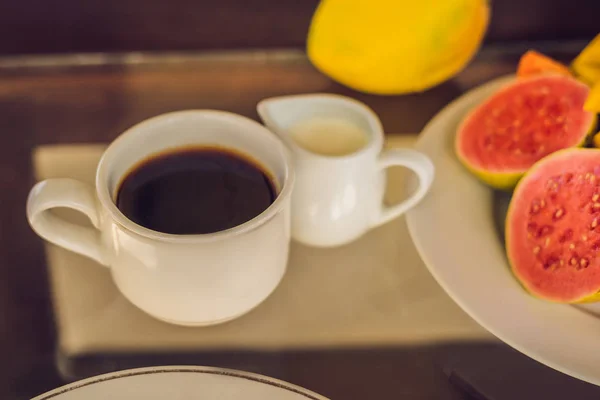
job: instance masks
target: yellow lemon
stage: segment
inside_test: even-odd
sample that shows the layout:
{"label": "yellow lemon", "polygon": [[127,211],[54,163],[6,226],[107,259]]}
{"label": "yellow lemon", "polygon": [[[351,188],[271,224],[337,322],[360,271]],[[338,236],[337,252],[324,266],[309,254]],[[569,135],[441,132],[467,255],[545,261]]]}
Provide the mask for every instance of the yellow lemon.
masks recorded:
{"label": "yellow lemon", "polygon": [[399,94],[425,90],[450,78],[462,70],[478,50],[488,25],[490,13],[488,0],[322,0],[314,14],[309,31],[307,43],[307,54],[314,66],[334,80],[359,91],[380,94]]}

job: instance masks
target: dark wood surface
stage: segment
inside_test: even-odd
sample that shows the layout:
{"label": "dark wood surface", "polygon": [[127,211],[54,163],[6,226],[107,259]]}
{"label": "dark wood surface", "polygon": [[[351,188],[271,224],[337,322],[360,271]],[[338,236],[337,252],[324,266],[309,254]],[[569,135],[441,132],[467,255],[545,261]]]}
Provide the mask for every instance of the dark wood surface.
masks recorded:
{"label": "dark wood surface", "polygon": [[[449,102],[470,88],[493,77],[512,72],[521,49],[511,53],[488,49],[458,77],[427,92],[404,96],[380,97],[356,93],[334,83],[314,70],[301,54],[284,52],[192,57],[184,60],[164,62],[159,59],[139,60],[135,64],[119,63],[85,66],[13,67],[0,63],[0,222],[0,399],[24,399],[56,386],[62,382],[55,368],[55,338],[42,243],[31,230],[25,219],[25,198],[33,182],[30,160],[31,150],[39,144],[85,142],[109,142],[128,127],[146,118],[172,110],[195,108],[217,108],[256,118],[255,105],[262,98],[289,93],[330,92],[346,94],[362,100],[378,112],[387,132],[418,132],[433,115]],[[437,347],[378,350],[359,352],[315,352],[302,354],[201,356],[181,359],[169,354],[157,354],[140,358],[109,355],[93,355],[87,360],[70,360],[72,369],[82,376],[126,367],[177,362],[236,366],[271,374],[318,391],[335,399],[396,398],[403,393],[414,399],[461,398],[450,386],[438,362],[451,352],[455,360],[464,357],[469,348],[477,354],[478,346],[447,344],[451,347]],[[585,392],[599,397],[597,390],[590,392],[589,386],[540,366],[544,378],[530,384],[530,390],[543,387],[545,380],[550,379],[585,388]],[[369,387],[378,395],[369,397]],[[576,46],[563,54],[580,49]]]}
{"label": "dark wood surface", "polygon": [[[310,20],[319,0],[90,0],[86,1],[70,0],[4,0],[0,5],[0,54],[61,53],[68,52],[198,50],[212,49],[304,46]],[[600,3],[596,0],[493,0],[492,5],[492,18],[487,38],[489,42],[516,40],[588,39],[598,33],[598,14]]]}

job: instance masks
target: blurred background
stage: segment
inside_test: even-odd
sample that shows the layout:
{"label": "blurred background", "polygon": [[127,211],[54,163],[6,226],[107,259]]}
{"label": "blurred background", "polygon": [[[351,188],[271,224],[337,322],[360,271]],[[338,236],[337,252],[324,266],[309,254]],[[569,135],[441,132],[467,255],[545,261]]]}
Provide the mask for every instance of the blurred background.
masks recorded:
{"label": "blurred background", "polygon": [[[311,17],[319,0],[169,0],[93,0],[87,1],[65,0],[4,0],[0,5],[0,54],[7,55],[85,52],[164,51],[254,48],[303,47]],[[598,33],[599,22],[597,12],[589,12],[597,6],[597,0],[492,0],[492,19],[485,42],[492,43],[531,40],[547,40],[590,39]]]}

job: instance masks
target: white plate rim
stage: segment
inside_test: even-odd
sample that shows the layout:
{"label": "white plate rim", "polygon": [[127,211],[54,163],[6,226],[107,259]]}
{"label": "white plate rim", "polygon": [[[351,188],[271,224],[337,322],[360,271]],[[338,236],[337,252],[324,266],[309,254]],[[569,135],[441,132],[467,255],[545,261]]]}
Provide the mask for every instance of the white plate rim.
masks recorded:
{"label": "white plate rim", "polygon": [[149,367],[130,369],[104,374],[84,379],[58,388],[33,398],[32,400],[48,400],[58,398],[65,393],[74,391],[81,388],[107,381],[126,378],[134,376],[159,374],[168,373],[190,373],[216,375],[248,380],[258,383],[268,385],[300,395],[309,400],[329,400],[329,399],[302,387],[277,379],[254,373],[225,368],[198,366],[180,366],[174,365],[172,366]]}
{"label": "white plate rim", "polygon": [[[543,346],[532,347],[522,341],[518,334],[496,324],[495,319],[477,309],[479,306],[472,301],[454,284],[450,281],[440,265],[436,265],[432,262],[426,239],[419,222],[419,212],[423,212],[423,202],[407,213],[406,217],[409,233],[418,252],[424,263],[434,278],[449,296],[472,318],[483,327],[499,339],[520,352],[541,363],[565,374],[596,385],[600,385],[600,368],[596,366],[600,363],[597,351],[586,354],[580,351],[576,353],[582,357],[578,359],[569,356],[563,357],[556,357],[556,353],[541,351]],[[474,105],[478,104],[502,86],[515,79],[515,74],[510,74],[499,77],[472,89],[454,100],[434,116],[426,125],[422,131],[415,145],[415,149],[427,153],[431,148],[427,143],[433,135],[452,135],[453,139],[455,132],[435,132],[436,126],[465,109],[470,109]],[[546,312],[548,307],[570,307],[573,311],[567,312],[562,309],[556,313],[563,317],[568,315],[572,321],[582,321],[586,318],[586,326],[597,328],[594,332],[600,340],[600,319],[585,313],[581,310],[576,310],[573,306],[544,303],[537,305]],[[532,297],[517,283],[523,296]],[[566,354],[573,348],[567,345],[563,349]],[[592,343],[588,340],[591,332],[586,332],[585,342]],[[556,337],[549,340],[549,344],[556,344]],[[436,165],[436,181],[439,176],[439,170]],[[542,335],[540,343],[544,343],[547,339]],[[577,334],[567,338],[577,340]],[[479,184],[473,176],[473,181]],[[571,346],[578,341],[571,342]],[[433,159],[434,165],[437,160]],[[457,164],[458,160],[454,154]]]}

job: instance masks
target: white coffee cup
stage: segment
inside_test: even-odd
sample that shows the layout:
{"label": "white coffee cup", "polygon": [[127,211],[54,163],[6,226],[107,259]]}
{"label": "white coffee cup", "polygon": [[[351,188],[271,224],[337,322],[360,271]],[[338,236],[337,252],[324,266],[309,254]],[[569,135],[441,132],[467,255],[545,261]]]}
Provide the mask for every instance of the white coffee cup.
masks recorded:
{"label": "white coffee cup", "polygon": [[[293,166],[288,151],[279,139],[263,126],[247,118],[226,112],[207,110],[193,110],[169,113],[149,119],[129,129],[110,144],[98,165],[95,188],[71,179],[50,179],[36,184],[30,193],[27,205],[27,216],[32,227],[41,237],[55,244],[88,257],[110,268],[117,287],[132,303],[155,318],[175,324],[196,326],[216,324],[233,319],[253,309],[271,294],[282,278],[286,269],[290,236],[290,199],[294,182]],[[214,145],[226,147],[250,156],[271,173],[278,188],[278,197],[264,212],[247,222],[230,229],[210,234],[188,235],[167,234],[148,229],[134,223],[120,212],[114,201],[119,183],[133,166],[152,155],[168,150],[192,145]],[[87,215],[95,228],[77,225],[57,216],[52,210],[58,207],[72,208]]]}
{"label": "white coffee cup", "polygon": [[[306,94],[272,98],[261,101],[257,107],[259,115],[267,127],[277,134],[292,151],[296,173],[296,181],[292,202],[292,238],[307,245],[323,247],[343,245],[356,239],[369,230],[400,216],[418,203],[427,193],[434,177],[434,166],[427,156],[412,149],[395,149],[383,151],[384,138],[381,124],[376,114],[365,105],[353,99],[333,94]],[[292,138],[293,128],[304,122],[318,119],[344,121],[365,134],[365,140],[361,147],[347,154],[331,155],[308,150]],[[387,167],[402,166],[413,170],[418,179],[417,189],[407,199],[393,206],[384,206],[383,201]],[[318,132],[322,137],[315,137],[317,147],[327,141],[329,132]],[[334,140],[343,141],[345,136],[339,134]],[[336,148],[343,150],[342,142]]]}

